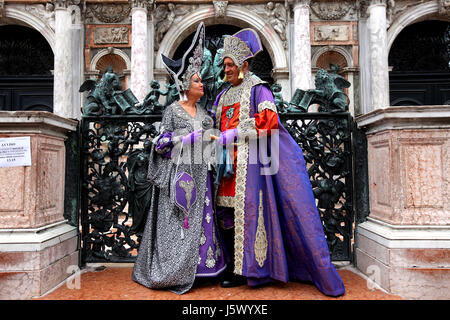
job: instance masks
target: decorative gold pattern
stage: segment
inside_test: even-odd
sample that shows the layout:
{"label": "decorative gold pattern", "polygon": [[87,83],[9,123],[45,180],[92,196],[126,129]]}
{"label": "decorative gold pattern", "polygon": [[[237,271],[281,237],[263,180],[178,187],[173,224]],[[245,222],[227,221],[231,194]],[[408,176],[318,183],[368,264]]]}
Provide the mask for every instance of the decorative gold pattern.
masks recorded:
{"label": "decorative gold pattern", "polygon": [[230,196],[218,196],[217,199],[217,205],[220,206],[225,207],[234,208],[234,197]]}
{"label": "decorative gold pattern", "polygon": [[202,228],[202,233],[200,239],[200,244],[201,246],[205,244],[207,239],[206,238],[203,226]]}
{"label": "decorative gold pattern", "polygon": [[214,258],[214,253],[211,247],[212,246],[209,246],[207,252],[207,257],[205,261],[205,266],[209,268],[214,268],[215,264],[216,264],[216,260]]}
{"label": "decorative gold pattern", "polygon": [[265,228],[263,210],[263,193],[261,189],[259,192],[259,210],[257,228],[254,247],[255,258],[259,266],[262,268],[267,257],[267,251],[268,247],[267,236]]}

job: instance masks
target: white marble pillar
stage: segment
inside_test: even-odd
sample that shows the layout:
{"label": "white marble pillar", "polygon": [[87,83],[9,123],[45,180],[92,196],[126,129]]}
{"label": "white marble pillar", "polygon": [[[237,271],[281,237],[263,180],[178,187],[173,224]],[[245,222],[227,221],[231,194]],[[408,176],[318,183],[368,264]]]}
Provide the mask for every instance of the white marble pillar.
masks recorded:
{"label": "white marble pillar", "polygon": [[154,57],[154,53],[153,55],[154,49],[154,39],[155,31],[153,18],[151,14],[149,14],[149,16],[147,34],[148,44],[147,42],[148,47],[147,52],[148,50],[148,69],[147,67],[148,77],[149,81],[153,79],[154,79],[154,62],[155,64]]}
{"label": "white marble pillar", "polygon": [[147,32],[148,34],[147,17],[147,0],[133,0],[133,7],[131,12],[132,18],[132,36],[131,59],[131,81],[130,88],[138,100],[142,102],[148,92],[149,87],[148,70],[148,57],[149,53],[148,46],[148,39]]}
{"label": "white marble pillar", "polygon": [[311,59],[310,23],[310,7],[309,9],[310,0],[296,0],[293,5],[294,19],[293,50],[292,73],[293,82],[292,85],[292,93],[298,88],[304,90],[311,89],[313,86],[312,82]]}
{"label": "white marble pillar", "polygon": [[71,14],[68,10],[68,0],[57,0],[55,3],[55,41],[54,64],[54,114],[68,118],[73,118],[72,109],[73,98],[72,85],[72,41],[71,24],[72,26]]}
{"label": "white marble pillar", "polygon": [[81,8],[77,5],[72,5],[68,7],[68,9],[73,19],[71,26],[72,56],[72,101],[72,114],[71,118],[77,119],[81,119],[81,110],[84,101],[83,94],[78,91],[84,80],[84,48],[80,44],[84,42],[84,25],[81,18]]}
{"label": "white marble pillar", "polygon": [[372,109],[384,108],[389,106],[389,82],[388,59],[387,37],[386,0],[372,0],[368,9],[369,13],[369,22],[368,24],[370,36],[370,51],[371,73],[370,81],[371,83],[371,99]]}

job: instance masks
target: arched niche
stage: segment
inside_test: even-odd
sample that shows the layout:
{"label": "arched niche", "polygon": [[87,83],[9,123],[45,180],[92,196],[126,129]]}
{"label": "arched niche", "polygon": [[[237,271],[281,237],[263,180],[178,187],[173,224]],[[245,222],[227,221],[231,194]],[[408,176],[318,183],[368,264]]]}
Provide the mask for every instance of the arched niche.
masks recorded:
{"label": "arched niche", "polygon": [[349,106],[349,112],[355,116],[355,111],[354,78],[354,73],[356,70],[353,59],[351,55],[348,51],[341,47],[337,46],[324,46],[317,50],[312,56],[312,73],[314,78],[319,69],[324,69],[331,73],[332,71],[330,67],[331,64],[339,66],[338,73],[347,79],[351,83],[350,87],[344,90],[348,97],[350,101]]}
{"label": "arched niche", "polygon": [[131,61],[127,54],[123,51],[119,49],[110,47],[110,48],[103,49],[96,53],[91,60],[89,70],[90,75],[100,77],[105,71],[106,67],[111,66],[114,72],[118,75],[121,80],[123,90],[127,88],[130,81],[130,71]]}

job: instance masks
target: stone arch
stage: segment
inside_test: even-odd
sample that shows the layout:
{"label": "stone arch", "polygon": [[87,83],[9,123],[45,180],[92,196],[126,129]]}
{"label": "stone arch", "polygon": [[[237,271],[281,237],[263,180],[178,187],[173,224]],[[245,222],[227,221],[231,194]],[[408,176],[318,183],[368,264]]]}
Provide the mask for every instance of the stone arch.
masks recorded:
{"label": "stone arch", "polygon": [[[318,64],[320,64],[321,59],[327,54],[332,53],[337,53],[336,58],[340,60],[344,60],[339,64],[343,66],[353,68],[354,64],[352,56],[344,49],[340,47],[332,46],[325,46],[316,51],[312,57],[312,67],[319,67]],[[337,57],[342,57],[341,59],[337,58]]]}
{"label": "stone arch", "polygon": [[15,24],[24,25],[32,28],[38,31],[46,40],[49,44],[54,54],[55,54],[55,33],[54,31],[47,22],[39,18],[27,11],[23,5],[5,5],[5,9],[3,13],[3,18],[0,19],[0,21],[5,22],[8,24]]}
{"label": "stone arch", "polygon": [[[446,85],[442,79],[448,79],[448,74],[444,73],[440,75],[425,71],[418,74],[414,71],[410,74],[406,71],[402,70],[398,71],[393,70],[390,74],[389,87],[390,91],[389,95],[390,105],[403,105],[407,104],[414,105],[431,105],[444,104],[448,103],[448,97]],[[401,37],[401,33],[407,28],[419,23],[429,21],[442,21],[450,23],[450,15],[440,13],[440,8],[439,1],[431,1],[416,6],[407,10],[394,19],[387,32],[387,39],[388,57],[390,57],[395,41]],[[433,85],[425,85],[424,81],[430,82],[432,78]],[[415,84],[412,90],[411,83]]]}
{"label": "stone arch", "polygon": [[[317,50],[312,56],[311,63],[313,71],[313,76],[314,78],[318,68],[319,69],[322,68],[328,70],[330,69],[328,64],[333,63],[339,65],[340,69],[344,71],[343,75],[351,84],[350,88],[344,90],[350,99],[349,108],[350,113],[354,115],[355,114],[354,91],[354,73],[355,67],[352,55],[348,51],[341,47],[337,46],[324,46]],[[310,110],[314,110],[314,108]]]}
{"label": "stone arch", "polygon": [[131,61],[127,54],[123,51],[119,49],[115,48],[106,48],[108,49],[103,49],[98,52],[94,56],[91,60],[90,65],[90,71],[95,71],[98,64],[101,58],[107,55],[113,55],[117,56],[123,61],[126,66],[127,71],[131,68]]}
{"label": "stone arch", "polygon": [[111,65],[116,73],[120,76],[125,76],[122,80],[122,86],[125,90],[130,82],[129,75],[130,75],[131,61],[127,54],[123,51],[119,49],[110,47],[103,49],[96,53],[91,60],[89,70],[91,74],[100,75],[103,71],[107,64]]}
{"label": "stone arch", "polygon": [[215,17],[214,12],[210,7],[201,8],[187,15],[179,22],[171,27],[162,40],[156,57],[155,66],[156,69],[163,69],[161,57],[161,53],[169,57],[173,55],[177,46],[181,43],[183,39],[196,30],[197,25],[202,21],[207,25],[220,24],[232,24],[243,28],[248,27],[253,28],[261,34],[263,43],[269,52],[275,70],[288,70],[286,54],[281,39],[279,39],[272,27],[266,23],[264,19],[256,14],[242,7],[232,5],[227,7],[226,13],[226,17]]}
{"label": "stone arch", "polygon": [[450,17],[448,16],[439,15],[439,6],[438,1],[434,1],[418,5],[411,9],[407,10],[402,14],[398,17],[394,21],[389,28],[387,33],[388,51],[389,52],[396,38],[404,28],[414,23],[430,19],[450,21]]}

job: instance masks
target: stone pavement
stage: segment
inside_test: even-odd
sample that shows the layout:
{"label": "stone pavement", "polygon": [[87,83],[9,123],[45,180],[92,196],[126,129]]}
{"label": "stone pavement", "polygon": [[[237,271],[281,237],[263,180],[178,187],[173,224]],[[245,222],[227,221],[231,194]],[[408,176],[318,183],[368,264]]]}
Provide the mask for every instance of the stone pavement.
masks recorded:
{"label": "stone pavement", "polygon": [[244,286],[232,288],[222,288],[217,281],[210,280],[195,284],[190,291],[181,296],[166,290],[155,290],[149,289],[133,281],[131,277],[132,271],[132,265],[115,265],[111,264],[106,266],[89,265],[78,274],[72,276],[55,289],[34,300],[403,300],[398,296],[389,294],[378,287],[374,287],[368,279],[357,271],[353,266],[349,265],[337,268],[346,288],[346,292],[343,296],[335,298],[323,295],[313,284],[301,282],[281,283],[255,288]]}

